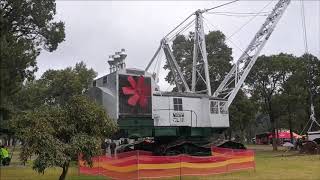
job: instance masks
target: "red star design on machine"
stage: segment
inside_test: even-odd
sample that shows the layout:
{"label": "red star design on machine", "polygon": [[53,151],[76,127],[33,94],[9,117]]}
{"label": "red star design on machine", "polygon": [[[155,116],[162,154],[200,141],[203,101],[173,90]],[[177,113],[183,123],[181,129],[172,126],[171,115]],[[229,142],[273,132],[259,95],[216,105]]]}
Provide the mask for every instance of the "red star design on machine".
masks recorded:
{"label": "red star design on machine", "polygon": [[150,87],[144,83],[144,77],[142,76],[140,76],[136,82],[132,76],[128,76],[128,79],[127,79],[130,84],[130,86],[128,87],[122,87],[123,94],[128,95],[132,95],[128,100],[128,104],[131,106],[136,106],[138,102],[140,106],[140,107],[145,108],[147,107],[148,101],[148,97],[149,97],[151,93],[150,91]]}

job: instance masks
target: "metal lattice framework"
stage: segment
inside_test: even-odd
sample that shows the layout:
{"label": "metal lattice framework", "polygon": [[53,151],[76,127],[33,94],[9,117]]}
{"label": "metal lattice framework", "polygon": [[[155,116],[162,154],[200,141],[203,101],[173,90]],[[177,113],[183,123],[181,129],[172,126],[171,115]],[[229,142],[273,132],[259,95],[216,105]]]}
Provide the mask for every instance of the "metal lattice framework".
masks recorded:
{"label": "metal lattice framework", "polygon": [[[195,12],[196,17],[195,22],[195,32],[194,43],[193,56],[192,77],[192,92],[196,92],[196,90],[197,76],[198,76],[203,80],[206,85],[206,91],[209,96],[211,96],[211,90],[209,74],[208,68],[208,64],[206,47],[204,30],[203,23],[202,11],[200,10],[199,10]],[[205,69],[204,70],[205,79],[202,77],[201,72],[201,68]],[[202,54],[199,58],[198,54],[199,55],[198,53]]]}
{"label": "metal lattice framework", "polygon": [[[259,54],[266,43],[289,4],[290,4],[291,0],[279,0],[265,21],[248,46],[219,86],[212,96],[211,94],[210,79],[208,69],[208,64],[204,31],[202,14],[207,12],[213,9],[198,10],[190,15],[181,23],[163,38],[158,49],[145,69],[146,72],[158,55],[161,49],[163,49],[175,82],[179,92],[185,91],[195,93],[204,92],[196,90],[197,79],[202,79],[206,85],[206,89],[204,91],[210,96],[223,98],[228,100],[227,108],[231,104],[257,59]],[[182,73],[178,64],[173,55],[167,38],[169,34],[175,31],[175,30],[195,14],[195,31],[193,55],[192,78],[191,91]],[[204,70],[205,77],[202,77],[200,70]],[[233,1],[225,4],[229,4],[236,1]]]}
{"label": "metal lattice framework", "polygon": [[[179,91],[181,92],[183,90],[187,92],[191,91],[190,90],[189,87],[186,82],[182,73],[181,72],[180,68],[173,55],[170,47],[166,39],[165,38],[161,41],[161,45],[165,54],[166,57],[169,64],[169,66],[174,77],[175,82]],[[183,88],[185,89],[182,89]]]}
{"label": "metal lattice framework", "polygon": [[230,72],[226,76],[213,95],[216,97],[220,97],[228,99],[228,105],[229,107],[244,82],[251,69],[255,63],[257,59],[259,54],[274,30],[276,26],[289,4],[290,4],[291,0],[280,0],[275,6],[270,15],[269,15],[264,23],[254,37],[246,49],[235,64],[233,66]]}

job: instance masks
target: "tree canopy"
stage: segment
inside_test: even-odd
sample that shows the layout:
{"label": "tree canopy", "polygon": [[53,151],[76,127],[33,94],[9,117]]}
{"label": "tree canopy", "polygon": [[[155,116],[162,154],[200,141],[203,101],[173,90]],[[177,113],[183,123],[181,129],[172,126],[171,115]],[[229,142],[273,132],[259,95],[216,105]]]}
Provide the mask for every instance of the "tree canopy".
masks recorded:
{"label": "tree canopy", "polygon": [[26,161],[33,153],[37,156],[32,167],[39,172],[44,173],[45,168],[57,166],[64,169],[59,179],[64,179],[68,170],[70,161],[76,159],[78,154],[82,153],[85,160],[90,164],[91,157],[98,154],[101,141],[110,136],[117,130],[115,121],[109,118],[104,109],[86,96],[89,86],[96,74],[92,69],[88,69],[84,63],[81,62],[72,67],[60,70],[47,70],[39,80],[27,82],[21,91],[15,95],[17,101],[15,102],[16,114],[11,123],[11,128],[15,131],[16,135],[23,143],[21,155],[21,160]]}
{"label": "tree canopy", "polygon": [[[260,98],[257,100],[262,100],[262,110],[269,115],[270,120],[271,124],[271,130],[274,135],[276,133],[275,116],[275,112],[274,108],[273,103],[274,96],[280,93],[284,84],[291,75],[292,74],[292,70],[290,61],[293,61],[295,57],[291,55],[283,54],[268,56],[260,56],[255,64],[246,80],[247,85],[252,88],[252,93]],[[275,138],[273,138],[273,146],[275,151],[277,149],[276,144],[277,144]]]}
{"label": "tree canopy", "polygon": [[[320,85],[319,80],[319,73],[320,63],[318,59],[310,54],[306,54],[300,57],[293,56],[293,55],[281,53],[277,55],[265,56],[266,55],[260,56],[248,76],[246,83],[250,90],[253,97],[258,102],[260,102],[261,111],[269,115],[270,125],[271,132],[275,133],[276,129],[287,128],[291,131],[301,132],[309,119],[310,111],[310,92],[314,99],[318,99],[319,97],[317,90]],[[314,101],[316,107],[319,107],[319,102]],[[276,143],[273,139],[274,149],[276,149]]]}
{"label": "tree canopy", "polygon": [[[210,83],[213,90],[217,88],[220,83],[223,79],[223,77],[227,74],[231,67],[230,62],[233,60],[232,55],[232,49],[226,45],[225,40],[225,35],[220,31],[213,31],[205,36],[208,56],[208,62],[210,78]],[[193,50],[194,34],[190,33],[188,36],[180,35],[175,38],[172,46],[173,54],[176,60],[179,65],[184,76],[186,80],[189,85],[191,84],[193,55]],[[165,79],[170,83],[173,84],[174,80],[169,68],[169,73]],[[197,84],[196,89],[204,89],[206,86],[204,82],[200,81]],[[164,67],[166,70],[170,67],[167,63]]]}
{"label": "tree canopy", "polygon": [[57,49],[59,43],[63,41],[65,37],[64,23],[60,21],[54,21],[54,16],[56,13],[56,5],[54,0],[38,0],[40,1],[21,0],[17,1],[5,0],[0,2],[0,27],[0,43],[1,47],[0,58],[0,64],[1,68],[0,75],[0,88],[1,92],[0,113],[1,118],[5,117],[5,112],[10,111],[8,108],[11,104],[12,96],[18,92],[22,88],[22,84],[26,79],[30,80],[34,78],[34,72],[37,71],[37,66],[36,59],[42,48],[50,52],[51,52]]}
{"label": "tree canopy", "polygon": [[15,129],[17,137],[23,142],[22,150],[20,154],[20,157],[25,163],[31,155],[35,154],[36,158],[33,163],[33,168],[40,173],[44,173],[45,169],[51,167],[61,167],[63,170],[60,179],[64,179],[67,173],[70,161],[76,159],[81,152],[84,158],[90,165],[92,157],[100,153],[99,149],[101,141],[115,132],[116,126],[113,120],[108,117],[104,109],[100,106],[86,97],[79,95],[71,97],[63,106],[53,105],[44,105],[21,114],[13,121],[13,128]]}

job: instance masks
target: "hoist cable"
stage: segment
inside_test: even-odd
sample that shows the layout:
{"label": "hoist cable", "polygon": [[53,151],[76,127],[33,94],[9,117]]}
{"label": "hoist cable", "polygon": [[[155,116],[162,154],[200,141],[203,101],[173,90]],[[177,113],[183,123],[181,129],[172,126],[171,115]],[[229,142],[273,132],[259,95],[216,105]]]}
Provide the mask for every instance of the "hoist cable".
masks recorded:
{"label": "hoist cable", "polygon": [[177,29],[191,17],[195,14],[193,13],[191,14],[178,25],[165,36],[164,38],[166,38],[173,32]]}
{"label": "hoist cable", "polygon": [[191,21],[182,28],[175,34],[168,38],[169,40],[170,41],[171,41],[180,34],[184,32],[188,29],[189,29],[192,24],[195,20],[193,20]]}
{"label": "hoist cable", "polygon": [[268,16],[268,14],[259,14],[245,15],[237,15],[233,14],[221,13],[216,13],[218,14],[213,13],[213,15],[222,16],[227,16],[240,18],[253,17],[261,16],[259,17],[264,16]]}
{"label": "hoist cable", "polygon": [[244,15],[248,15],[263,14],[267,14],[271,13],[271,11],[259,12],[239,12],[223,11],[216,11],[212,12],[207,12],[207,14],[221,14],[219,13],[226,14],[233,14],[237,15],[235,14]]}
{"label": "hoist cable", "polygon": [[[166,38],[177,29],[184,23],[192,16],[196,13],[194,12],[191,14],[179,24],[172,30],[167,34],[166,34],[164,38]],[[222,7],[236,2],[240,0],[233,0],[235,1],[228,2],[214,7],[207,9],[205,9],[201,11],[202,13],[207,12],[211,10],[216,9],[220,7]]]}
{"label": "hoist cable", "polygon": [[215,9],[228,5],[236,2],[240,0],[233,0],[235,1],[228,2],[214,7],[207,9],[205,9],[201,12],[207,12],[212,10]]}
{"label": "hoist cable", "polygon": [[[242,52],[244,53],[244,50],[243,50],[239,47],[232,41],[231,42],[231,37],[232,37],[236,34],[238,33],[253,20],[257,17],[258,14],[266,12],[264,10],[274,1],[270,0],[270,2],[269,2],[259,11],[251,18],[241,26],[228,37],[227,36],[226,41],[229,41],[230,42],[237,48]],[[204,18],[207,22],[210,25],[215,28],[208,20]]]}
{"label": "hoist cable", "polygon": [[188,29],[189,29],[192,24],[195,20],[190,21],[188,24],[187,24],[174,34],[171,36],[167,37],[168,41],[171,41],[180,34],[184,32]]}
{"label": "hoist cable", "polygon": [[[228,37],[226,38],[229,39],[233,36],[239,32],[247,25],[253,20],[257,17],[257,14],[251,18],[241,26]],[[269,6],[269,5],[274,1],[270,0],[270,2],[265,5],[258,13],[263,12],[263,10]]]}
{"label": "hoist cable", "polygon": [[[244,50],[243,50],[235,43],[230,39],[226,39],[226,41],[229,41],[231,43],[239,50],[243,53],[244,53]],[[211,25],[213,28],[218,30],[220,28],[213,26],[215,25],[212,25],[205,17],[203,18],[204,20],[205,25],[209,26],[207,24]]]}
{"label": "hoist cable", "polygon": [[302,0],[300,0],[301,4],[301,15],[302,23],[303,33],[303,37],[305,49],[305,53],[308,54],[309,50],[308,49],[308,45],[307,34],[306,27],[305,18],[304,5],[304,1]]}
{"label": "hoist cable", "polygon": [[[311,63],[312,59],[309,59],[309,52],[308,45],[307,32],[305,14],[304,1],[302,0],[300,0],[301,8],[301,15],[303,34],[303,38],[305,49],[305,55],[308,65],[308,74],[309,78],[308,87],[310,95],[310,117],[305,127],[311,122],[310,126],[307,132],[310,132],[314,123],[320,127],[320,126],[316,119],[315,120],[315,115],[313,101],[313,95],[312,86]],[[304,128],[301,133],[306,129]]]}

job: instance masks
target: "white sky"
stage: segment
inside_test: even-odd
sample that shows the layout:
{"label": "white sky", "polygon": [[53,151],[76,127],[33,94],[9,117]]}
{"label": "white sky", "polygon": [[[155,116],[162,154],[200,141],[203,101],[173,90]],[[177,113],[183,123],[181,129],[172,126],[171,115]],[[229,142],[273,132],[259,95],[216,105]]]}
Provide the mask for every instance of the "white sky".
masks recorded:
{"label": "white sky", "polygon": [[[144,69],[156,50],[162,37],[163,37],[190,14],[198,9],[210,8],[228,1],[178,1],[174,2],[166,1],[92,1],[57,1],[57,12],[56,19],[64,21],[66,28],[66,38],[64,42],[60,44],[57,50],[51,53],[43,51],[38,58],[38,64],[39,70],[36,75],[40,77],[42,73],[48,69],[61,69],[70,66],[74,66],[76,62],[83,61],[90,67],[97,71],[99,76],[109,73],[107,62],[108,56],[124,47],[128,55],[126,61],[127,67],[134,68]],[[300,1],[293,1],[290,5],[277,26],[271,37],[260,54],[276,54],[280,52],[290,53],[299,56],[304,52],[303,36],[300,9]],[[305,1],[305,11],[309,51],[320,58],[320,1]],[[240,17],[220,16],[208,13],[205,17],[208,21],[205,26],[209,30],[220,30],[228,37],[252,17]],[[249,42],[260,27],[264,21],[266,17],[257,17],[238,33],[227,42],[229,46],[233,48],[233,56],[235,59],[240,56],[241,51],[234,44],[244,50]],[[242,12],[258,12],[271,1],[241,1],[235,3],[215,10],[215,11]],[[163,79],[160,79],[160,85],[162,90],[166,90],[169,86]],[[277,1],[273,1],[264,11],[270,11]],[[162,71],[160,78],[165,76],[165,72]]]}

